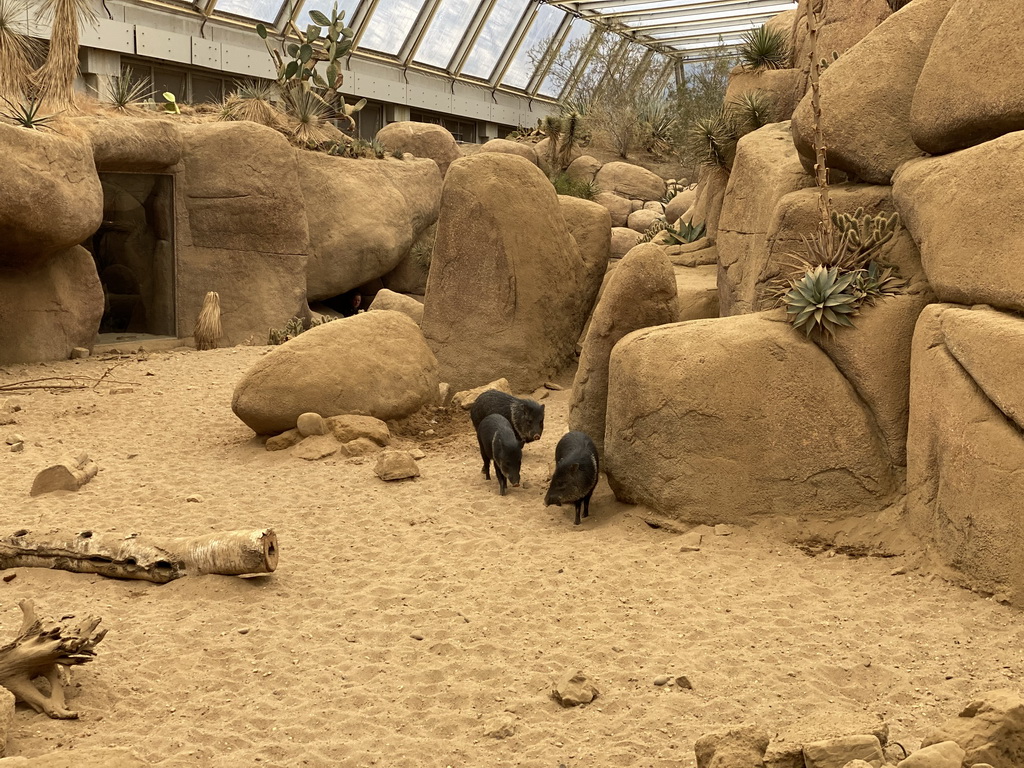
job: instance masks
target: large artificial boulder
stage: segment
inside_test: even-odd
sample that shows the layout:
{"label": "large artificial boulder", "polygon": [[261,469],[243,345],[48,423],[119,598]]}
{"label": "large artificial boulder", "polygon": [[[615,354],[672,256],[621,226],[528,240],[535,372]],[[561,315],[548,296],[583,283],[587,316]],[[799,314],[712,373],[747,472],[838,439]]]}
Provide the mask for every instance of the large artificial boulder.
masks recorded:
{"label": "large artificial boulder", "polygon": [[630,200],[661,200],[667,191],[665,181],[654,173],[640,166],[625,162],[616,161],[604,164],[595,176],[595,182],[601,191],[612,193]]}
{"label": "large artificial boulder", "polygon": [[675,279],[680,321],[720,317],[718,281],[718,268],[714,265],[702,265],[700,266],[674,266]]}
{"label": "large artificial boulder", "polygon": [[705,236],[712,242],[716,242],[718,233],[719,223],[730,173],[720,166],[703,166],[700,171],[693,204],[688,209],[680,218],[678,222],[697,226],[703,223],[705,227]]}
{"label": "large artificial boulder", "polygon": [[376,134],[376,140],[392,151],[400,151],[404,153],[410,153],[416,157],[432,159],[437,165],[443,178],[451,163],[463,156],[452,134],[440,125],[407,121],[400,121],[385,126]]}
{"label": "large artificial boulder", "polygon": [[[889,184],[896,169],[904,161],[921,156],[922,152],[911,137],[911,107],[918,78],[929,54],[932,41],[954,0],[918,0],[889,18],[827,68],[820,80],[821,123],[829,167],[844,171],[864,181],[877,184]],[[793,116],[793,139],[809,167],[814,167],[814,117],[808,92]],[[950,105],[948,82],[943,82],[944,108]],[[954,69],[964,70],[962,57]]]}
{"label": "large artificial boulder", "polygon": [[888,456],[894,465],[905,466],[909,411],[910,363],[913,336],[918,316],[931,299],[927,293],[907,293],[877,300],[874,306],[865,306],[853,320],[856,328],[838,331],[834,337],[822,337],[816,341],[855,389],[873,415],[887,447]]}
{"label": "large artificial boulder", "polygon": [[1024,68],[1024,48],[1020,44],[1019,32],[1024,26],[1024,5],[1017,0],[990,0],[980,3],[969,0],[956,0],[935,37],[926,61],[918,79],[911,110],[911,132],[917,145],[928,154],[942,154],[982,143],[1010,132],[1024,130],[1024,90],[1020,86],[1019,74]]}
{"label": "large artificial boulder", "polygon": [[442,376],[457,392],[505,376],[517,391],[531,391],[571,362],[575,344],[587,318],[579,294],[586,281],[587,267],[569,230],[553,187],[540,169],[521,157],[497,153],[481,153],[453,162],[443,186],[441,209],[426,292],[423,331],[440,364]]}
{"label": "large artificial boulder", "polygon": [[1024,318],[986,308],[969,308],[935,303],[922,311],[914,337],[911,365],[907,479],[909,520],[913,529],[941,564],[960,570],[969,585],[1024,605],[1024,567],[1018,554],[1024,547],[1024,531],[1020,524],[1020,500],[1024,494],[1024,480],[1019,469],[1024,465],[1024,387],[1020,375],[1024,361]]}
{"label": "large artificial boulder", "polygon": [[21,268],[0,269],[0,364],[35,362],[69,358],[73,349],[77,347],[92,349],[104,310],[104,296],[92,255],[84,247],[76,246],[49,256],[43,263],[33,263]]}
{"label": "large artificial boulder", "polygon": [[614,227],[611,229],[610,252],[610,257],[618,259],[623,257],[638,244],[638,240],[639,236],[636,230],[626,227]]}
{"label": "large artificial boulder", "polygon": [[664,218],[663,214],[658,211],[650,209],[639,209],[631,213],[627,219],[627,227],[641,234],[646,232],[655,222]]}
{"label": "large artificial boulder", "polygon": [[436,222],[421,233],[408,252],[393,270],[381,278],[384,286],[393,291],[421,296],[425,293],[430,263],[436,232]]}
{"label": "large artificial boulder", "polygon": [[696,189],[685,188],[681,190],[674,195],[665,206],[665,219],[670,224],[675,224],[679,219],[690,207],[695,202],[696,196]]}
{"label": "large artificial boulder", "polygon": [[964,751],[961,765],[968,768],[976,764],[986,764],[996,768],[1018,768],[1024,764],[1024,700],[1018,692],[1010,689],[998,689],[986,693],[972,702],[955,718],[949,720],[926,737],[921,745],[926,749],[952,741]]}
{"label": "large artificial boulder", "polygon": [[250,122],[223,122],[181,126],[185,145],[175,184],[176,207],[175,234],[177,257],[176,282],[178,336],[190,336],[207,291],[217,291],[220,297],[223,344],[238,344],[252,337],[262,340],[271,328],[282,328],[290,318],[306,313],[306,270],[309,233],[294,149],[278,131]]}
{"label": "large artificial boulder", "polygon": [[231,408],[237,416],[258,434],[276,434],[295,427],[298,418],[302,413],[315,412],[326,418],[345,414],[368,415],[384,421],[408,416],[437,399],[439,381],[436,361],[415,322],[405,315],[394,311],[373,311],[329,322],[311,329],[277,347],[256,363],[243,377],[236,387]]}
{"label": "large artificial boulder", "polygon": [[608,384],[608,363],[613,347],[624,336],[638,329],[676,322],[679,318],[675,276],[671,265],[660,247],[652,244],[642,244],[633,248],[610,275],[596,308],[582,348],[579,365],[574,380],[568,420],[569,428],[585,432],[592,438],[599,452],[603,452]]}
{"label": "large artificial boulder", "polygon": [[297,149],[298,170],[309,228],[309,255],[306,292],[309,301],[325,299],[344,293],[389,273],[403,261],[420,235],[436,221],[439,213],[441,178],[435,163],[427,159],[385,160],[350,159]]}
{"label": "large artificial boulder", "polygon": [[877,426],[855,391],[824,352],[794,329],[779,311],[688,322],[635,332],[620,341],[611,354],[604,464],[611,487],[621,501],[645,504],[663,513],[685,520],[706,523],[735,522],[766,515],[808,516],[823,519],[876,511],[890,502],[897,485]]}
{"label": "large artificial boulder", "polygon": [[[549,178],[556,174],[554,173],[562,169],[556,167],[553,163],[554,158],[551,155],[551,141],[548,137],[540,141],[534,146],[539,166]],[[578,158],[582,156],[581,150],[574,146],[568,152],[569,165]]]}
{"label": "large artificial boulder", "polygon": [[774,210],[779,200],[788,193],[811,186],[815,181],[805,171],[794,148],[788,122],[767,125],[742,137],[738,143],[733,169],[729,177],[719,220],[717,240],[719,263],[719,302],[722,315],[738,314],[753,311],[756,284],[764,261],[767,234]]}
{"label": "large artificial boulder", "polygon": [[582,155],[572,161],[566,169],[566,174],[569,179],[573,181],[578,181],[593,182],[597,174],[600,170],[603,164],[594,157],[587,155]]}
{"label": "large artificial boulder", "polygon": [[607,209],[611,217],[611,222],[613,227],[626,227],[629,215],[632,213],[632,205],[630,200],[606,191],[600,191],[594,196],[593,200]]}
{"label": "large artificial boulder", "polygon": [[861,761],[877,768],[881,768],[884,757],[881,743],[875,735],[855,735],[815,741],[804,745],[803,754],[806,768],[845,768],[850,762]]}
{"label": "large artificial boulder", "polygon": [[504,139],[491,139],[482,145],[479,150],[481,152],[494,152],[512,154],[523,157],[535,164],[538,164],[538,160],[537,153],[533,146],[528,144]]}
{"label": "large artificial boulder", "polygon": [[936,743],[915,751],[897,765],[897,768],[961,768],[966,754],[965,750],[954,741],[946,741]]}
{"label": "large artificial boulder", "polygon": [[589,316],[593,308],[604,276],[607,270],[610,254],[611,231],[610,217],[606,208],[594,202],[570,196],[559,195],[558,200],[567,228],[577,244],[584,267],[580,280],[578,292],[579,305],[585,315]]}
{"label": "large artificial boulder", "polygon": [[50,255],[76,246],[96,232],[102,222],[103,195],[93,158],[92,147],[83,136],[77,140],[49,132],[32,130],[0,123],[0,191],[0,267],[25,267],[45,261]]}
{"label": "large artificial boulder", "polygon": [[747,94],[757,91],[761,98],[765,99],[770,110],[771,122],[789,121],[806,91],[808,78],[807,71],[799,68],[769,69],[754,71],[738,66],[731,71],[724,101],[726,106],[736,105]]}
{"label": "large artificial boulder", "polygon": [[70,121],[87,135],[92,145],[95,164],[100,172],[163,172],[180,161],[183,153],[183,140],[178,121],[151,117],[139,118],[126,116],[108,117],[85,116],[74,118]]}
{"label": "large artificial boulder", "polygon": [[[830,59],[833,52],[843,55],[892,14],[887,0],[812,0],[819,15],[817,50],[817,57]],[[806,14],[809,0],[800,0],[794,22],[792,64],[809,72],[812,54],[807,28]]]}
{"label": "large artificial boulder", "polygon": [[419,325],[422,321],[423,311],[423,304],[410,296],[392,291],[386,288],[378,291],[370,305],[367,311],[382,310],[391,310],[400,312],[408,316]]}
{"label": "large artificial boulder", "polygon": [[904,222],[919,246],[922,266],[939,300],[969,305],[982,303],[1018,312],[1024,311],[1024,205],[1019,191],[1019,169],[1024,161],[1024,131],[1019,131],[954,154],[911,161],[900,168],[893,180],[893,197]]}

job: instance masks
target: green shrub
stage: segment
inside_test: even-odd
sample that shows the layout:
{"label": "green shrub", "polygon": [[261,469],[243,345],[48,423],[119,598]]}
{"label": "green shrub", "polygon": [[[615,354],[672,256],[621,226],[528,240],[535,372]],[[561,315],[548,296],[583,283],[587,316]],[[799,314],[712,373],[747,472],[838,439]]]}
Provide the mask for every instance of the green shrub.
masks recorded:
{"label": "green shrub", "polygon": [[594,182],[581,179],[571,179],[566,172],[561,172],[551,180],[557,194],[571,196],[589,200],[593,200],[600,190]]}
{"label": "green shrub", "polygon": [[750,30],[743,35],[743,41],[739,53],[741,62],[745,68],[755,71],[760,71],[766,69],[781,69],[789,66],[790,56],[790,49],[788,35],[779,28],[763,25],[756,29]]}
{"label": "green shrub", "polygon": [[0,110],[0,117],[10,121],[21,127],[34,130],[50,127],[50,123],[55,119],[56,115],[39,115],[40,101],[31,97],[16,103],[1,97],[6,107]]}

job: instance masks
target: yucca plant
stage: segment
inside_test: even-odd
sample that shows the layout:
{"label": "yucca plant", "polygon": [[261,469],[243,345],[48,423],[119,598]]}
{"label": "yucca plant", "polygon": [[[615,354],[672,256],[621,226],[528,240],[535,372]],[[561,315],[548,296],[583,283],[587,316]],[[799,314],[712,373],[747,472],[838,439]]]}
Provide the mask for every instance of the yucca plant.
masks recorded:
{"label": "yucca plant", "polygon": [[238,85],[222,105],[220,119],[227,121],[252,121],[279,130],[283,127],[285,120],[284,113],[271,102],[276,94],[276,85],[268,81],[251,81]]}
{"label": "yucca plant", "polygon": [[737,136],[736,127],[730,114],[725,110],[721,110],[695,119],[687,135],[687,143],[691,152],[701,165],[719,166],[728,170],[731,166],[735,156]]}
{"label": "yucca plant", "polygon": [[306,83],[300,83],[283,90],[284,103],[292,123],[289,134],[293,141],[301,146],[316,147],[324,145],[330,138],[330,132],[324,127],[326,121],[334,115],[334,109]]}
{"label": "yucca plant", "polygon": [[136,80],[132,78],[127,70],[122,70],[121,75],[110,79],[106,87],[108,98],[118,112],[127,112],[140,104],[149,100],[153,94],[152,83],[146,78]]}
{"label": "yucca plant", "polygon": [[0,97],[4,104],[4,108],[0,108],[0,116],[12,122],[21,127],[34,130],[38,130],[49,127],[49,123],[55,119],[56,115],[50,114],[40,114],[40,100],[32,98],[27,98],[19,102],[14,102],[4,97]]}
{"label": "yucca plant", "polygon": [[643,148],[647,151],[659,155],[667,155],[673,148],[672,140],[678,118],[671,111],[668,103],[662,99],[651,99],[644,103],[639,110]]}
{"label": "yucca plant", "polygon": [[0,0],[0,97],[16,99],[30,90],[32,75],[32,62],[39,50],[39,43],[27,34],[28,30],[24,25],[28,17],[27,0]]}
{"label": "yucca plant", "polygon": [[788,35],[780,28],[763,25],[757,28],[744,33],[739,53],[741,62],[745,68],[755,71],[788,68],[790,59],[790,49]]}
{"label": "yucca plant", "polygon": [[729,103],[728,109],[733,119],[733,123],[743,135],[763,127],[775,121],[775,113],[776,109],[774,99],[771,95],[760,89],[753,89],[743,93]]}
{"label": "yucca plant", "polygon": [[45,62],[33,75],[41,100],[45,101],[50,109],[61,111],[76,110],[73,85],[79,64],[79,22],[94,24],[97,18],[91,0],[43,0],[41,7],[43,14],[52,18],[49,48]]}
{"label": "yucca plant", "polygon": [[791,289],[785,296],[786,310],[794,327],[803,330],[809,338],[812,334],[833,336],[838,328],[854,326],[850,316],[857,312],[857,297],[849,290],[854,278],[853,274],[842,274],[838,268],[818,266],[793,283]]}

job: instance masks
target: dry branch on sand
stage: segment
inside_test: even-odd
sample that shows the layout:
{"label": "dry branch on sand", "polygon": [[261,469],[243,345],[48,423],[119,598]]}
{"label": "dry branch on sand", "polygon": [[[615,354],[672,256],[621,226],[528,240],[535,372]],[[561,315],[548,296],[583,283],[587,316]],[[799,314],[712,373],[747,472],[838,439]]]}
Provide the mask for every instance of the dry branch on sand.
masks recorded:
{"label": "dry branch on sand", "polygon": [[[73,622],[74,616],[64,616],[58,623],[36,617],[33,600],[20,600],[19,605],[23,613],[23,623],[18,636],[10,643],[0,649],[0,684],[34,709],[56,719],[75,719],[79,714],[66,708],[60,668],[90,662],[95,656],[94,648],[105,636],[107,630],[97,631],[101,618],[86,617]],[[40,675],[49,681],[50,695],[44,695],[31,681]]]}
{"label": "dry branch on sand", "polygon": [[162,538],[153,539],[138,535],[97,534],[93,532],[34,534],[26,530],[19,530],[13,535],[0,540],[0,570],[19,567],[41,567],[81,573],[94,573],[114,578],[136,579],[165,583],[189,574],[211,574],[240,575],[270,573],[276,569],[278,560],[277,536],[272,529],[221,532],[198,537]]}
{"label": "dry branch on sand", "polygon": [[107,369],[100,377],[79,375],[64,377],[47,377],[18,381],[0,385],[0,393],[41,389],[52,390],[96,388],[102,384],[119,384],[133,386],[138,386],[137,382],[119,381],[108,377],[121,363],[119,363]]}

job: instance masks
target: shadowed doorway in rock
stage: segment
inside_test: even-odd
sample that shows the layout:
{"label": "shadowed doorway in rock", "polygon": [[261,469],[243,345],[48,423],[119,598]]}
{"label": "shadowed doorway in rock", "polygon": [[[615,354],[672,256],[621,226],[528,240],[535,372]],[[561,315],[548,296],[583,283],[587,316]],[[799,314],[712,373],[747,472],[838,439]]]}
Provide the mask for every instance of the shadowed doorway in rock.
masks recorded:
{"label": "shadowed doorway in rock", "polygon": [[144,339],[148,337],[171,337],[175,335],[175,287],[173,217],[173,176],[161,174],[125,173],[99,173],[104,195],[103,223],[86,246],[92,252],[104,293],[104,313],[101,321],[98,342]]}

